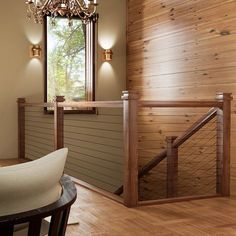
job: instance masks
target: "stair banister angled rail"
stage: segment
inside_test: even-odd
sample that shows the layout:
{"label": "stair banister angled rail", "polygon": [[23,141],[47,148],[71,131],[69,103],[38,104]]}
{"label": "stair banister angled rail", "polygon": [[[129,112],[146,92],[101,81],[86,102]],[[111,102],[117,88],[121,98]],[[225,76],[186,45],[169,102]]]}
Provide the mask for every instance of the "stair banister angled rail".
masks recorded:
{"label": "stair banister angled rail", "polygon": [[[206,114],[197,121],[181,135],[175,139],[173,145],[176,149],[188,139],[191,137],[206,124],[210,121],[216,116],[217,112],[217,108],[211,108],[208,112],[207,114]],[[140,178],[146,174],[158,164],[166,157],[167,151],[168,150],[164,150],[161,152],[156,156],[146,165],[139,171],[139,176]]]}
{"label": "stair banister angled rail", "polygon": [[[227,115],[225,114],[224,120],[230,121],[230,108],[231,94],[227,93],[218,93],[216,99],[211,101],[204,100],[194,101],[139,101],[139,107],[212,107],[206,114],[197,121],[195,123],[173,142],[173,147],[177,148],[181,145],[209,122],[215,117],[219,114],[219,111],[225,111],[222,113],[227,113]],[[167,150],[163,150],[150,161],[146,165],[140,169],[138,175],[138,179],[145,175],[167,157]],[[224,168],[222,164],[222,179],[218,182],[225,182],[228,187],[229,186],[228,181],[229,183],[229,173],[228,175],[229,169],[229,161],[225,161],[230,157],[226,157],[224,160]],[[225,132],[224,139],[228,140],[229,136],[229,129],[230,131],[229,125],[225,125]],[[229,146],[228,142],[224,142],[223,148],[226,150],[226,156],[229,156]],[[123,192],[123,186],[119,187],[114,193],[120,196]],[[224,190],[220,187],[222,195],[225,190],[225,195],[229,192],[227,186]],[[222,126],[224,122],[223,121]],[[220,153],[220,151],[217,152]]]}
{"label": "stair banister angled rail", "polygon": [[57,114],[55,116],[55,148],[60,148],[63,144],[63,137],[60,131],[63,124],[60,120],[64,119],[62,113],[64,107],[88,107],[123,108],[124,122],[124,155],[125,159],[124,166],[124,185],[119,188],[115,193],[119,195],[122,194],[124,189],[124,204],[129,207],[137,206],[138,202],[138,178],[140,178],[146,174],[163,160],[167,155],[167,150],[163,150],[157,155],[141,169],[138,172],[138,134],[137,127],[138,107],[202,107],[213,107],[209,112],[196,122],[180,136],[173,141],[172,146],[173,148],[177,148],[210,121],[217,116],[218,132],[222,132],[217,139],[217,162],[219,167],[217,171],[217,192],[225,196],[229,196],[230,192],[230,123],[231,119],[230,115],[231,109],[231,103],[232,97],[230,93],[217,93],[217,99],[213,101],[208,100],[190,101],[139,101],[137,93],[125,91],[123,92],[122,101],[102,101],[80,102],[67,102],[59,101],[55,103],[26,103],[24,98],[18,99],[18,138],[18,157],[23,159],[25,150],[25,130],[25,107],[47,107],[56,108]]}
{"label": "stair banister angled rail", "polygon": [[[189,138],[192,136],[200,129],[211,120],[216,116],[218,110],[216,109],[218,108],[211,108],[208,112],[207,114],[206,114],[197,121],[188,129],[182,135],[175,139],[174,143],[173,144],[174,147],[177,148],[182,144]],[[166,158],[167,154],[167,150],[166,149],[162,151],[153,158],[144,166],[139,170],[138,177],[140,178],[147,174],[150,171],[156,166],[163,160]],[[123,186],[119,187],[114,193],[118,195],[121,195],[123,192]]]}

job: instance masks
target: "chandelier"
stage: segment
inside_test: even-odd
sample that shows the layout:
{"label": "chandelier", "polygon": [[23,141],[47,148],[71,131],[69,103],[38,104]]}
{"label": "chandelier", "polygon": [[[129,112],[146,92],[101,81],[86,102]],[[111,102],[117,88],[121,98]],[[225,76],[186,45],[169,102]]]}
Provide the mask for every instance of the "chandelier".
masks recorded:
{"label": "chandelier", "polygon": [[27,0],[26,3],[28,7],[27,11],[27,15],[29,19],[34,18],[35,23],[42,23],[43,21],[44,16],[50,16],[55,19],[55,17],[60,16],[67,17],[69,20],[69,24],[70,24],[72,17],[75,16],[79,17],[85,24],[91,19],[91,17],[95,15],[97,6],[98,5],[97,0]]}

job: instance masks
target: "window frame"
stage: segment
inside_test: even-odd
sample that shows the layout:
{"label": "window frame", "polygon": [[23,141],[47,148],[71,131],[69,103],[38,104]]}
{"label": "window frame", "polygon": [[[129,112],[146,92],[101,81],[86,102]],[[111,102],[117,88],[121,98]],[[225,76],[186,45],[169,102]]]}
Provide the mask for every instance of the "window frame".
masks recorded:
{"label": "window frame", "polygon": [[[96,62],[95,53],[97,49],[96,38],[96,31],[98,15],[97,13],[96,15],[92,17],[90,21],[86,26],[86,32],[85,59],[86,63],[85,64],[85,79],[86,87],[89,86],[89,87],[86,91],[86,97],[87,99],[83,101],[95,101],[95,92]],[[47,20],[49,16],[45,16],[44,19],[43,23],[43,27],[44,35],[43,33],[44,41],[44,56],[43,54],[44,62],[44,87],[44,102],[46,103],[51,101],[47,101],[48,70],[47,55],[47,37],[48,35]],[[81,109],[69,110],[64,110],[64,114],[96,114],[96,108],[85,108]],[[53,114],[54,112],[53,110],[49,110],[46,106],[46,108],[44,108],[45,113],[49,114]],[[74,17],[71,19],[81,19],[78,17]],[[57,18],[67,18],[65,17],[57,16],[59,17]],[[89,32],[89,37],[88,35]]]}

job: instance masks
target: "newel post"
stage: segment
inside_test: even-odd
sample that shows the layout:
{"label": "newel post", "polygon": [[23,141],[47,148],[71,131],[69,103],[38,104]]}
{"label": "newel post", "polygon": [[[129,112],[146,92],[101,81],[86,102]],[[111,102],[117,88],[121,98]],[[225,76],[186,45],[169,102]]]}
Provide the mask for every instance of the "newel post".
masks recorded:
{"label": "newel post", "polygon": [[231,118],[231,106],[232,94],[230,93],[217,93],[217,100],[221,101],[223,104],[221,109],[218,109],[217,118],[217,173],[217,193],[221,194],[223,196],[230,196],[230,146]]}
{"label": "newel post", "polygon": [[167,138],[166,136],[167,148],[167,196],[168,198],[177,197],[178,193],[178,148],[174,147],[173,144],[175,140],[178,137],[174,136],[168,136]]}
{"label": "newel post", "polygon": [[24,159],[25,157],[25,107],[24,105],[26,101],[25,98],[19,98],[17,99],[18,111],[18,158],[20,159]]}
{"label": "newel post", "polygon": [[56,96],[56,99],[54,105],[54,149],[56,150],[60,149],[64,147],[64,108],[62,107],[58,107],[58,103],[63,102],[65,101],[64,96]]}
{"label": "newel post", "polygon": [[137,206],[138,200],[138,144],[137,123],[138,101],[138,94],[134,92],[128,91],[123,91],[122,99],[123,99],[123,117],[124,133],[124,165],[124,205],[128,207],[133,207]]}

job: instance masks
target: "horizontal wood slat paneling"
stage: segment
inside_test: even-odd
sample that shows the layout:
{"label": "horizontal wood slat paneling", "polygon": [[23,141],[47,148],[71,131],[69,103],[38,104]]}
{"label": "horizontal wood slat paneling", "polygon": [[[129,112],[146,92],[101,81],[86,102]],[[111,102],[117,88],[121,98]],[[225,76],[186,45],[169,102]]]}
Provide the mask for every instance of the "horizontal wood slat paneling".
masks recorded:
{"label": "horizontal wood slat paneling", "polygon": [[[216,92],[230,92],[236,97],[236,10],[236,4],[235,0],[191,0],[187,1],[171,0],[128,0],[128,37],[128,56],[127,83],[128,89],[138,91],[142,100],[173,100],[214,99]],[[165,136],[174,136],[178,135],[204,113],[204,109],[191,109],[143,109],[139,111],[139,147],[140,165],[142,165],[165,147]],[[231,159],[232,173],[232,193],[236,193],[236,144],[236,104],[235,99],[232,103]],[[162,184],[160,181],[163,176],[161,174],[153,185],[146,185],[150,190]],[[162,195],[166,192],[159,189]],[[147,182],[152,180],[149,175]],[[161,171],[159,166],[156,171]]]}
{"label": "horizontal wood slat paneling", "polygon": [[[123,120],[122,109],[112,109],[105,108],[97,110],[99,115],[65,115],[64,130],[64,146],[70,148],[65,170],[66,173],[105,190],[113,192],[114,191],[123,184]],[[26,107],[26,126],[25,130],[26,154],[26,158],[37,159],[53,151],[54,147],[53,115],[44,114],[43,108],[30,108]]]}

